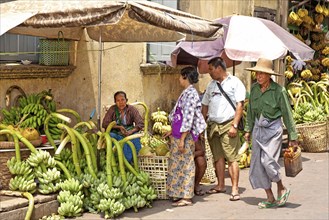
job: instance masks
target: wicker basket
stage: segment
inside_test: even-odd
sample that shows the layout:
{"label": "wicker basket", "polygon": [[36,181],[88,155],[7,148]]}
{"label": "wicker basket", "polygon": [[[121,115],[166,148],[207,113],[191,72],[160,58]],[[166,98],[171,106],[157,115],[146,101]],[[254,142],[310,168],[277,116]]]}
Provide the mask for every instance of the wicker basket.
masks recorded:
{"label": "wicker basket", "polygon": [[166,184],[168,172],[168,157],[162,156],[139,156],[138,159],[139,166],[140,170],[145,172],[148,173],[157,193],[158,199],[170,199],[167,195],[166,188]]}
{"label": "wicker basket", "polygon": [[58,35],[58,39],[40,39],[39,42],[40,49],[39,64],[43,65],[52,66],[67,66],[69,63],[69,50],[70,42],[66,40],[64,40],[64,37],[63,32],[59,31]]}
{"label": "wicker basket", "polygon": [[302,139],[301,146],[303,151],[308,152],[323,152],[328,151],[328,138],[327,121],[322,122],[306,123],[296,125],[296,128]]}
{"label": "wicker basket", "polygon": [[[9,183],[12,176],[7,167],[7,161],[11,159],[11,158],[15,156],[15,147],[14,142],[0,142],[0,189],[9,189]],[[21,158],[22,160],[28,158],[31,152],[30,151],[24,144],[20,142],[20,148]],[[40,140],[31,141],[31,144],[35,146],[40,146],[41,142],[41,138]],[[42,148],[38,148],[36,149],[40,149]]]}

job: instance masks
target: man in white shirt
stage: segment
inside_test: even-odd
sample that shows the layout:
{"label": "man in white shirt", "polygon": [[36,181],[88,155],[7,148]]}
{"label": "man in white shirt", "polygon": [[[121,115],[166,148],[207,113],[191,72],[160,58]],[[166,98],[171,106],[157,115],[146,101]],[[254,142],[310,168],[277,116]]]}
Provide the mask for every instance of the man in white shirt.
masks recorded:
{"label": "man in white shirt", "polygon": [[[211,189],[207,192],[208,194],[217,193],[222,193],[226,192],[224,179],[225,173],[225,158],[228,163],[228,170],[231,178],[232,186],[232,190],[230,198],[231,201],[236,201],[240,199],[238,187],[239,173],[239,168],[238,164],[239,158],[238,151],[241,146],[240,139],[238,133],[238,124],[243,114],[243,105],[246,93],[246,88],[240,80],[226,71],[226,64],[221,58],[217,57],[212,59],[208,62],[209,66],[209,74],[213,80],[208,85],[202,101],[202,113],[206,120],[208,125],[207,132],[207,137],[215,162],[215,170],[217,178],[217,186]],[[223,94],[219,88],[220,85],[224,91],[235,106],[236,110],[233,107]]]}

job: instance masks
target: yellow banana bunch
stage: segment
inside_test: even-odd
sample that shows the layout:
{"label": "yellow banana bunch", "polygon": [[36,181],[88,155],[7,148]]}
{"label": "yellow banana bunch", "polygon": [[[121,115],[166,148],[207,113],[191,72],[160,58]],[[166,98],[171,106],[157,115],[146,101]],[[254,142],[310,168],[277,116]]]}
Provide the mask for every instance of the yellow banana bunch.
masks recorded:
{"label": "yellow banana bunch", "polygon": [[164,111],[160,111],[160,108],[158,108],[157,111],[152,113],[151,116],[151,120],[155,121],[156,122],[160,122],[164,124],[167,124],[168,120],[168,114]]}
{"label": "yellow banana bunch", "polygon": [[321,62],[323,66],[329,67],[329,58],[327,57],[323,59],[322,58]]}
{"label": "yellow banana bunch", "polygon": [[322,50],[322,54],[327,55],[329,54],[329,46],[327,46]]}
{"label": "yellow banana bunch", "polygon": [[321,14],[322,12],[323,14],[323,8],[320,4],[320,1],[316,6],[315,8],[316,12]]}
{"label": "yellow banana bunch", "polygon": [[294,75],[294,73],[292,71],[288,70],[287,71],[286,70],[284,74],[287,79],[291,79]]}
{"label": "yellow banana bunch", "polygon": [[325,81],[329,81],[329,74],[325,73],[322,73],[320,79],[321,77],[321,80]]}
{"label": "yellow banana bunch", "polygon": [[302,18],[308,15],[308,10],[303,8],[299,8],[301,9],[298,9],[297,13],[300,18]]}
{"label": "yellow banana bunch", "polygon": [[312,72],[310,70],[306,69],[307,70],[303,70],[301,73],[301,77],[304,79],[308,79],[312,77]]}
{"label": "yellow banana bunch", "polygon": [[293,62],[293,58],[289,55],[285,57],[285,61],[287,65],[289,65]]}

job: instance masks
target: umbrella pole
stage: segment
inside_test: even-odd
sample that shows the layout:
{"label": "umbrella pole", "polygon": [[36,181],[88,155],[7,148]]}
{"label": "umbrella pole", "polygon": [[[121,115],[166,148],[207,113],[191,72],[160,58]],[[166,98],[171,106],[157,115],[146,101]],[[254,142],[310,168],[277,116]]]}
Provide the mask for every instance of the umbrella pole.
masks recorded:
{"label": "umbrella pole", "polygon": [[235,75],[235,60],[233,60],[233,75]]}
{"label": "umbrella pole", "polygon": [[[101,118],[101,90],[102,78],[101,80],[102,74],[102,55],[103,47],[101,33],[100,31],[99,42],[99,57],[98,74],[98,98],[97,105],[98,110],[97,121],[97,125],[99,132],[101,129],[101,121],[100,116]],[[97,152],[97,167],[100,168],[100,153],[98,149]]]}

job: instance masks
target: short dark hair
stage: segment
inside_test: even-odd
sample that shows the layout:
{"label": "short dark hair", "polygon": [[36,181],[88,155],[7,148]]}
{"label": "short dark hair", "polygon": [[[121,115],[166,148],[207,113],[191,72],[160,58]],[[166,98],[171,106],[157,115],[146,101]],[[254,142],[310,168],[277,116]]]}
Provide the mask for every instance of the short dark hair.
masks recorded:
{"label": "short dark hair", "polygon": [[122,95],[123,95],[126,100],[127,101],[128,101],[126,93],[123,91],[117,91],[114,95],[114,102],[116,102],[116,97],[121,94]]}
{"label": "short dark hair", "polygon": [[191,85],[192,84],[196,83],[200,80],[198,78],[199,76],[199,75],[195,67],[191,66],[187,67],[186,67],[181,70],[181,74],[184,79],[188,79]]}
{"label": "short dark hair", "polygon": [[219,65],[225,72],[226,70],[226,64],[224,60],[220,57],[215,57],[208,61],[208,65],[211,65],[215,67],[216,69]]}

